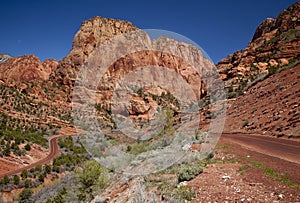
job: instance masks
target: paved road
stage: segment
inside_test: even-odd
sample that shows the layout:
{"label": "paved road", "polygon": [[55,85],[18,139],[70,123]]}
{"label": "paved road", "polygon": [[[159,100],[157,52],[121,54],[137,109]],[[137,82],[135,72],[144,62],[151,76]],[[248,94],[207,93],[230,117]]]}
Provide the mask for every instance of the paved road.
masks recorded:
{"label": "paved road", "polygon": [[231,141],[241,145],[241,146],[253,151],[279,158],[292,162],[300,164],[300,142],[296,140],[279,138],[268,136],[255,135],[241,134],[223,134],[221,139],[227,139]]}
{"label": "paved road", "polygon": [[[298,141],[272,137],[268,136],[255,135],[241,134],[223,134],[221,139],[227,139],[240,145],[248,149],[253,151],[283,159],[292,162],[300,164],[300,142]],[[77,134],[76,130],[73,128],[65,128],[67,129],[62,129],[60,134],[53,136],[49,139],[50,149],[50,153],[44,158],[36,162],[26,166],[1,174],[0,173],[0,178],[2,178],[6,175],[10,176],[16,174],[20,173],[24,170],[28,170],[36,166],[50,163],[55,157],[59,155],[58,143],[57,142],[60,137],[69,136],[73,136]]]}
{"label": "paved road", "polygon": [[53,136],[49,138],[50,153],[44,158],[36,162],[31,164],[14,170],[8,171],[5,173],[0,174],[0,178],[3,178],[5,175],[10,176],[21,173],[24,170],[28,170],[37,166],[38,165],[48,164],[49,163],[56,157],[60,154],[60,152],[58,148],[58,142],[57,142],[60,137],[71,136],[73,136],[77,134],[75,129],[73,128],[64,128],[66,129],[61,129],[61,130],[60,134],[56,135]]}

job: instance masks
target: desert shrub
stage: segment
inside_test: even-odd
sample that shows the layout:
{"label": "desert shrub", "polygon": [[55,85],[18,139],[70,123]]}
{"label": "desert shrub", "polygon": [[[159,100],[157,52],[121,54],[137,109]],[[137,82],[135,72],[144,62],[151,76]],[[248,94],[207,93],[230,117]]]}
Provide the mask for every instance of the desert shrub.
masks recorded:
{"label": "desert shrub", "polygon": [[131,154],[138,155],[136,154],[140,154],[147,151],[147,147],[149,143],[145,142],[137,142],[135,143],[127,146],[127,147],[126,151]]}
{"label": "desert shrub", "polygon": [[249,121],[246,119],[245,118],[243,125],[243,127],[245,127],[249,125]]}
{"label": "desert shrub", "polygon": [[44,174],[40,174],[38,178],[38,179],[40,182],[44,182],[45,175]]}
{"label": "desert shrub", "polygon": [[18,185],[20,181],[20,177],[18,175],[14,175],[13,177],[13,181],[15,185]]}
{"label": "desert shrub", "polygon": [[33,193],[31,189],[25,188],[19,195],[19,202],[22,203],[27,203],[32,202],[31,197],[32,197],[32,193]]}
{"label": "desert shrub", "polygon": [[48,203],[64,203],[65,201],[63,197],[64,197],[64,196],[67,192],[66,188],[64,186],[63,188],[53,199],[49,199],[45,202]]}
{"label": "desert shrub", "polygon": [[44,167],[45,173],[50,174],[51,172],[51,166],[49,165],[45,165],[45,169]]}
{"label": "desert shrub", "polygon": [[84,163],[84,167],[82,171],[78,171],[77,176],[77,181],[80,186],[79,189],[78,200],[81,201],[91,200],[93,198],[95,194],[94,193],[102,189],[107,185],[108,181],[107,171],[97,162],[93,160],[91,160]]}
{"label": "desert shrub", "polygon": [[24,186],[26,187],[24,188],[29,188],[31,183],[31,180],[30,179],[26,179],[25,182]]}
{"label": "desert shrub", "polygon": [[194,164],[190,165],[183,165],[179,172],[177,176],[178,178],[178,182],[188,181],[194,179],[195,177],[203,172],[203,168],[198,164]]}
{"label": "desert shrub", "polygon": [[26,151],[30,151],[31,149],[31,148],[30,144],[27,143],[24,148],[25,148]]}
{"label": "desert shrub", "polygon": [[194,198],[196,197],[196,193],[193,189],[182,187],[180,187],[179,189],[178,187],[177,194],[181,200],[186,200],[191,201],[193,197]]}
{"label": "desert shrub", "polygon": [[10,181],[10,179],[6,174],[3,179],[3,183],[6,184],[8,184]]}
{"label": "desert shrub", "polygon": [[37,172],[41,172],[42,170],[42,166],[41,165],[37,165],[35,168],[36,173]]}
{"label": "desert shrub", "polygon": [[275,66],[270,66],[268,69],[269,76],[270,75],[277,73],[279,71],[280,67],[279,65]]}

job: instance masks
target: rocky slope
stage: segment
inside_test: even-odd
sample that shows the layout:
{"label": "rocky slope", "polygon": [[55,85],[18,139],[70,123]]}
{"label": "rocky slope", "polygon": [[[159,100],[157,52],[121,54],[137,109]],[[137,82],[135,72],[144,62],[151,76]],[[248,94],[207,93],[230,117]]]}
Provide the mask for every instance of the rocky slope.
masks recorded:
{"label": "rocky slope", "polygon": [[260,24],[255,32],[253,38],[248,45],[248,47],[240,51],[235,52],[219,62],[217,65],[220,74],[224,81],[229,93],[229,97],[234,97],[242,93],[255,80],[263,77],[270,72],[274,72],[278,68],[296,60],[299,60],[300,48],[300,44],[299,40],[300,34],[300,2],[297,2],[287,9],[283,11],[274,19],[269,18]]}
{"label": "rocky slope", "polygon": [[300,44],[299,40],[300,32],[300,2],[297,2],[281,13],[274,19],[267,19],[259,25],[254,35],[247,48],[230,55],[218,63],[217,67],[222,77],[228,92],[228,98],[237,98],[228,101],[229,105],[227,113],[227,119],[225,127],[225,132],[248,132],[280,136],[299,137],[300,133],[299,124],[299,109],[298,105],[299,91],[300,87],[298,81],[300,54]]}
{"label": "rocky slope", "polygon": [[2,64],[0,67],[0,79],[4,81],[11,82],[11,81],[18,82],[40,81],[48,80],[50,73],[56,69],[58,63],[53,59],[48,59],[46,60],[42,63],[36,56],[32,55],[25,55],[7,60],[6,63]]}
{"label": "rocky slope", "polygon": [[225,129],[226,132],[241,132],[262,134],[278,136],[295,137],[300,138],[300,107],[299,103],[300,93],[300,63],[299,65],[271,76],[263,81],[250,88],[246,93],[230,103],[227,113]]}

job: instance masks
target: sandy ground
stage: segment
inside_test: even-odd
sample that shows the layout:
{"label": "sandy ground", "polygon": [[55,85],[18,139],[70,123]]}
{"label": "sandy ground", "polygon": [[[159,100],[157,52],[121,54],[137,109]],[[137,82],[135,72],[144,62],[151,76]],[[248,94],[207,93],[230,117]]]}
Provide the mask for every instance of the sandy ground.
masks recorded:
{"label": "sandy ground", "polygon": [[[188,183],[188,187],[192,188],[196,191],[197,195],[192,202],[300,202],[300,164],[294,162],[288,161],[293,156],[291,149],[291,153],[285,153],[278,157],[272,155],[268,155],[268,152],[277,151],[278,153],[281,149],[279,147],[289,141],[276,138],[276,142],[271,137],[264,138],[270,141],[271,145],[264,143],[266,147],[263,152],[255,143],[251,143],[251,139],[244,140],[234,139],[236,136],[232,139],[228,136],[222,136],[218,144],[216,156],[213,164],[206,168],[203,173],[193,180]],[[300,146],[300,142],[291,141],[293,147]],[[297,157],[299,161],[300,156]]]}

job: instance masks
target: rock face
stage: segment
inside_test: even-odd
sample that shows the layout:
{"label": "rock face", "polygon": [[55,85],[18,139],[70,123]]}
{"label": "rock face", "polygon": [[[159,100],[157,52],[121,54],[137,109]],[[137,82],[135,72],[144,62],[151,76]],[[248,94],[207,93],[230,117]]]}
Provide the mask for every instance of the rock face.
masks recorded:
{"label": "rock face", "polygon": [[52,73],[51,78],[58,81],[63,84],[71,84],[75,81],[78,71],[80,67],[92,51],[100,44],[110,39],[115,36],[132,31],[138,29],[129,22],[121,20],[116,20],[97,16],[83,22],[79,30],[75,35],[73,40],[72,49],[68,55],[63,59],[59,62],[57,70]]}
{"label": "rock face", "polygon": [[5,63],[0,66],[0,79],[6,81],[22,82],[37,81],[41,81],[48,80],[50,75],[53,70],[55,70],[58,63],[53,59],[48,59],[46,60],[42,63],[36,56],[32,55],[27,55],[19,57],[10,59]]}
{"label": "rock face", "polygon": [[[82,101],[87,101],[86,94],[81,94],[91,90],[91,96],[93,91],[97,92],[94,99],[92,96],[90,103],[96,100],[96,103],[100,105],[102,110],[110,110],[115,89],[117,84],[121,86],[128,94],[133,89],[125,84],[117,83],[133,74],[132,78],[127,78],[127,80],[136,85],[142,81],[144,87],[156,88],[160,88],[158,84],[164,89],[169,91],[173,90],[177,95],[174,96],[181,100],[185,98],[184,104],[191,102],[194,97],[198,99],[203,98],[206,94],[206,87],[212,78],[208,76],[213,70],[214,64],[206,58],[203,55],[198,49],[191,45],[164,37],[159,38],[159,39],[147,42],[153,49],[134,52],[120,58],[110,65],[100,80],[95,82],[95,73],[101,72],[100,67],[93,65],[99,63],[99,57],[108,58],[101,53],[98,57],[92,57],[87,60],[85,64],[92,64],[92,66],[86,65],[84,68],[86,75],[79,77],[85,80],[76,82],[85,84],[86,89],[78,90],[74,97],[79,104]],[[152,95],[145,92],[135,96],[131,102],[135,105],[127,106],[127,111],[135,118],[143,120],[149,120],[155,114],[158,103],[164,103],[168,106],[173,106],[174,99],[168,96],[161,101],[156,97],[161,97],[161,95],[156,95],[154,89]],[[122,112],[122,104],[112,106],[117,106],[118,112]],[[119,95],[119,99],[125,100],[126,95]],[[184,84],[188,84],[191,89],[187,89]],[[118,49],[126,47],[118,45]],[[194,67],[201,68],[199,72]],[[205,80],[202,75],[207,75]],[[97,55],[99,53],[93,53],[93,56]],[[178,108],[172,108],[177,112]],[[191,92],[193,95],[186,96]],[[208,83],[202,82],[206,80]]]}
{"label": "rock face", "polygon": [[[101,82],[99,81],[98,93],[96,100],[97,104],[101,104],[101,109],[106,110],[110,109],[108,101],[110,100],[116,84],[122,77],[140,67],[149,66],[165,67],[178,73],[187,83],[191,85],[194,92],[198,99],[206,94],[204,83],[200,79],[199,73],[188,63],[195,59],[201,59],[197,62],[202,67],[204,72],[205,67],[211,68],[213,64],[202,56],[202,53],[197,50],[196,51],[194,46],[183,43],[178,43],[177,41],[166,38],[161,38],[152,42],[153,47],[155,47],[159,50],[163,50],[166,46],[178,53],[184,52],[185,56],[189,57],[189,60],[185,61],[178,57],[165,53],[162,51],[142,51],[127,55],[114,62],[108,69]],[[75,81],[79,70],[84,62],[88,64],[93,64],[94,62],[86,60],[91,53],[102,43],[116,36],[133,31],[139,30],[129,22],[98,17],[95,17],[82,23],[81,27],[74,37],[72,49],[67,57],[66,57],[60,61],[57,69],[50,76],[51,80],[55,80],[60,84],[72,88],[73,84]],[[139,105],[132,108],[129,108],[130,114],[134,115],[138,113],[143,114],[149,109],[149,104],[144,102],[139,102]],[[87,81],[94,83],[94,74],[98,70],[90,70],[91,74],[91,78],[86,78]],[[169,83],[174,86],[178,87],[175,81],[170,80]],[[76,101],[83,101],[75,95]],[[177,91],[183,91],[180,87]],[[142,101],[142,98],[136,99]],[[149,117],[144,115],[147,119]],[[211,71],[210,69],[205,72]],[[98,57],[104,57],[103,55]]]}
{"label": "rock face", "polygon": [[252,83],[256,79],[269,72],[271,67],[283,66],[294,60],[299,60],[300,50],[300,45],[299,41],[300,33],[300,2],[296,2],[286,10],[282,11],[274,20],[269,18],[259,25],[248,47],[240,51],[237,51],[219,62],[217,67],[228,89],[230,94],[237,91],[241,94],[246,87]]}

